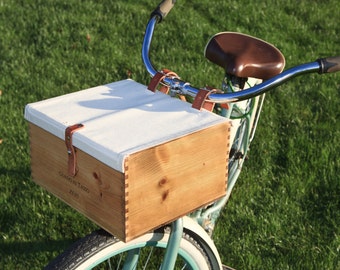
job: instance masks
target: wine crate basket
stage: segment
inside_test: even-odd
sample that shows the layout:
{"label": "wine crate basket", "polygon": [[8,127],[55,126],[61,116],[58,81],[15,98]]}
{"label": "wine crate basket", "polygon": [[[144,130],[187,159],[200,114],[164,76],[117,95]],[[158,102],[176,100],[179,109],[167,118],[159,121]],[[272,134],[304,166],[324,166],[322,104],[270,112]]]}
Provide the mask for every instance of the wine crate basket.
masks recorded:
{"label": "wine crate basket", "polygon": [[125,80],[29,104],[25,108],[25,117],[29,123],[32,179],[39,185],[56,196],[103,228],[124,241],[128,241],[132,239],[208,204],[225,195],[226,189],[230,123],[224,118],[207,111],[193,109],[190,104],[158,92],[151,92],[143,85],[131,80]]}

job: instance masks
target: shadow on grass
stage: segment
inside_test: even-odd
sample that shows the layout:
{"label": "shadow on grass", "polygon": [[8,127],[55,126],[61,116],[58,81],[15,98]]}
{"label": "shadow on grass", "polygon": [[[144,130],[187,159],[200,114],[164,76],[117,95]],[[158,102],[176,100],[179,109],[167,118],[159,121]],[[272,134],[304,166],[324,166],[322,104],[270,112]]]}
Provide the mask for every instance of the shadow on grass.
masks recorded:
{"label": "shadow on grass", "polygon": [[32,253],[49,252],[55,252],[59,253],[66,249],[69,246],[77,240],[73,239],[63,239],[61,240],[36,241],[29,242],[25,242],[17,241],[9,243],[0,243],[0,253],[2,256],[11,255],[16,255]]}

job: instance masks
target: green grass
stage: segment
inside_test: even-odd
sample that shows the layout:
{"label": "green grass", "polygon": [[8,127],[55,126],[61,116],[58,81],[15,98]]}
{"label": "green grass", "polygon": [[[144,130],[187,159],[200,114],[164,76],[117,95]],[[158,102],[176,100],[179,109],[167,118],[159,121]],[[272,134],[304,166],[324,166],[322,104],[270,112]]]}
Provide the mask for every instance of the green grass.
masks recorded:
{"label": "green grass", "polygon": [[[30,178],[29,151],[27,125],[23,118],[23,109],[27,103],[127,78],[146,84],[149,78],[141,62],[140,50],[147,19],[158,1],[122,1],[30,0],[22,1],[7,0],[0,3],[0,132],[0,269],[39,269],[76,239],[91,231],[95,225],[34,184]],[[215,241],[224,262],[238,269],[340,269],[340,228],[340,180],[340,142],[339,110],[340,98],[340,74],[331,74],[326,76],[312,75],[300,77],[267,96],[257,133],[244,170],[231,198],[216,228]],[[170,68],[197,86],[219,85],[224,71],[205,60],[202,54],[205,44],[211,35],[221,31],[238,31],[264,39],[276,45],[285,55],[288,67],[322,57],[340,54],[339,6],[337,0],[321,1],[264,1],[260,2],[238,1],[180,1],[156,31],[151,56],[157,68]]]}

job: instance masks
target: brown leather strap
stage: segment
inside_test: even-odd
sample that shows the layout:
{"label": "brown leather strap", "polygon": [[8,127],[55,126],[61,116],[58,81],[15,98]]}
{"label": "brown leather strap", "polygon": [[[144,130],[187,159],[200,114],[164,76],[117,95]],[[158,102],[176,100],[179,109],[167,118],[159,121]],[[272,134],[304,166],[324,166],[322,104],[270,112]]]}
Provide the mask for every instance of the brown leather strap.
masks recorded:
{"label": "brown leather strap", "polygon": [[73,146],[72,141],[72,136],[74,132],[84,127],[84,125],[80,124],[76,124],[66,128],[65,133],[65,143],[67,148],[68,158],[68,172],[70,176],[74,176],[77,174],[78,170],[77,166],[76,153],[76,148]]}
{"label": "brown leather strap", "polygon": [[[179,77],[176,73],[172,71],[167,69],[163,69],[162,71],[165,75],[165,77],[172,77],[179,78]],[[165,94],[169,94],[168,93],[170,89],[170,87],[166,85],[161,85],[159,91]]]}
{"label": "brown leather strap", "polygon": [[179,99],[186,102],[187,101],[185,96],[183,95],[178,95]]}
{"label": "brown leather strap", "polygon": [[[158,85],[161,84],[165,77],[174,77],[179,78],[179,77],[176,73],[171,71],[167,69],[163,69],[162,71],[158,71],[154,77],[151,80],[148,86],[148,90],[150,90],[153,92],[155,92],[157,88]],[[166,94],[169,92],[169,87],[165,85],[161,85],[159,91]]]}
{"label": "brown leather strap", "polygon": [[192,104],[192,108],[194,108],[200,110],[203,108],[209,111],[212,111],[214,107],[215,103],[210,101],[209,100],[209,95],[214,92],[216,92],[216,90],[214,89],[200,89],[195,98]]}
{"label": "brown leather strap", "polygon": [[157,72],[153,78],[151,80],[148,86],[148,90],[151,90],[149,91],[155,92],[157,87],[161,81],[165,78],[165,75],[161,72]]}
{"label": "brown leather strap", "polygon": [[228,103],[224,103],[220,104],[221,107],[228,110],[230,107]]}

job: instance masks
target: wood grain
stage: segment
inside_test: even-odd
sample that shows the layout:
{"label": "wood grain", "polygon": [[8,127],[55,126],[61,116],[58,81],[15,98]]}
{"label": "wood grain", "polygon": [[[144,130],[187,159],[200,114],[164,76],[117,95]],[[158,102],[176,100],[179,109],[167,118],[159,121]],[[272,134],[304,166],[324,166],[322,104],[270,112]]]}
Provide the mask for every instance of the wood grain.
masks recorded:
{"label": "wood grain", "polygon": [[108,231],[124,241],[128,241],[146,232],[176,219],[225,195],[227,179],[227,164],[229,137],[229,123],[222,123],[194,133],[142,151],[134,153],[125,159],[125,173],[118,172],[94,158],[90,154],[77,149],[77,163],[79,171],[74,177],[68,175],[67,151],[64,141],[36,126],[30,123],[30,137],[32,177],[35,182]]}

